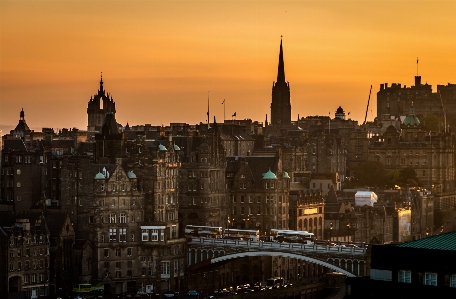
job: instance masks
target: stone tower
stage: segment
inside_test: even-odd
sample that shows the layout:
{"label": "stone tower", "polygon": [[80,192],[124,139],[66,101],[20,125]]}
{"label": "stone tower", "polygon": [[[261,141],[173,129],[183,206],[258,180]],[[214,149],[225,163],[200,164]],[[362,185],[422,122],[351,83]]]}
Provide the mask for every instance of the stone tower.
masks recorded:
{"label": "stone tower", "polygon": [[103,88],[103,81],[101,75],[100,83],[100,87],[97,94],[92,97],[88,103],[87,113],[88,115],[88,126],[87,128],[88,132],[99,132],[103,124],[104,119],[107,113],[112,113],[115,118],[115,103],[108,93],[106,94]]}
{"label": "stone tower", "polygon": [[281,39],[280,48],[278,68],[277,81],[273,83],[272,92],[271,115],[271,125],[284,124],[289,124],[291,121],[291,114],[290,91],[289,82],[285,82],[285,76],[283,54],[282,41]]}

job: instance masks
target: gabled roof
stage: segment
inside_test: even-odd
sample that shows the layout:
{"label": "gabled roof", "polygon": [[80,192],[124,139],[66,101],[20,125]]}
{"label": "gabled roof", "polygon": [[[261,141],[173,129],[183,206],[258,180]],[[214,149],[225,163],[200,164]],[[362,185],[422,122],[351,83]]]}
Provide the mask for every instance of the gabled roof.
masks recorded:
{"label": "gabled roof", "polygon": [[456,232],[450,232],[446,233],[421,239],[403,243],[399,244],[392,245],[398,247],[419,248],[424,249],[445,250],[456,251]]}

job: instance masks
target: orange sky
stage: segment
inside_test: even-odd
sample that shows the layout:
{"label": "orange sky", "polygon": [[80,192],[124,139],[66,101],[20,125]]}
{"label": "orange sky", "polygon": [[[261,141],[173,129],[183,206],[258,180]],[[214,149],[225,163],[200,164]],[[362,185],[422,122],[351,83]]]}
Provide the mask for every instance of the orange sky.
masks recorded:
{"label": "orange sky", "polygon": [[286,79],[291,83],[292,120],[299,116],[333,114],[340,104],[353,119],[363,122],[370,85],[374,85],[368,120],[376,116],[376,94],[380,83],[394,82],[412,86],[416,72],[416,58],[419,57],[419,72],[423,81],[432,85],[456,83],[456,1],[184,1],[11,1],[1,0],[0,5],[0,126],[6,134],[10,124],[16,126],[22,106],[31,129],[73,127],[87,129],[87,102],[97,91],[101,71],[105,83],[104,87],[115,99],[117,111],[116,118],[119,123],[165,125],[174,122],[200,123],[206,120],[207,94],[210,90],[211,112],[220,122],[223,118],[222,100],[226,99],[226,117],[237,111],[237,119],[249,118],[263,122],[270,109],[272,82],[276,80],[280,38],[283,34]]}

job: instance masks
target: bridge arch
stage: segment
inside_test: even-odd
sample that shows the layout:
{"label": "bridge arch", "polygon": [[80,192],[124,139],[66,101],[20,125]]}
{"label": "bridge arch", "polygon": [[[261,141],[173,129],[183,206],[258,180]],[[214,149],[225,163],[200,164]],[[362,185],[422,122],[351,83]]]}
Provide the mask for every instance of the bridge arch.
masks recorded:
{"label": "bridge arch", "polygon": [[231,254],[226,255],[212,259],[211,259],[210,263],[212,264],[234,259],[245,257],[270,256],[276,256],[293,258],[314,263],[344,274],[349,277],[355,277],[355,275],[340,267],[320,260],[302,255],[295,254],[291,253],[280,252],[270,251],[249,251],[247,252],[242,252]]}

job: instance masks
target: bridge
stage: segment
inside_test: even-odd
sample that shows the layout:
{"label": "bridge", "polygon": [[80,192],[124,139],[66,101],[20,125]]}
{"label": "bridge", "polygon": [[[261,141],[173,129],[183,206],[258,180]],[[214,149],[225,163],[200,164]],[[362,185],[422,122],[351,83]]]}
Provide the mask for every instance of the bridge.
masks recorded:
{"label": "bridge", "polygon": [[187,242],[188,246],[188,265],[190,271],[197,270],[204,267],[231,260],[244,257],[265,256],[278,256],[291,258],[313,263],[344,274],[349,277],[365,275],[366,271],[366,248],[359,248],[321,245],[308,245],[296,243],[283,243],[231,240],[227,239],[193,238]]}

